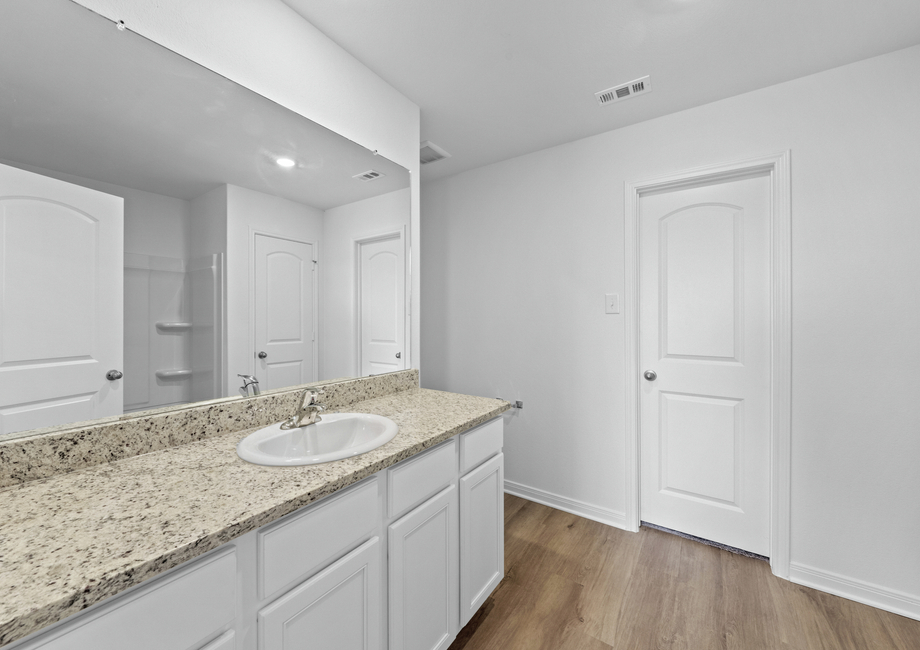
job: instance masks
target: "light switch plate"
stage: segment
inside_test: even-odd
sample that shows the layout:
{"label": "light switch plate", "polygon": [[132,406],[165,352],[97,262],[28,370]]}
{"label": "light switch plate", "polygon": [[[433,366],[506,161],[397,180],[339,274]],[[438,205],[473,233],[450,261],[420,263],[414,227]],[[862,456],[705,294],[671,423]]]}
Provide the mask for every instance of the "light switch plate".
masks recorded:
{"label": "light switch plate", "polygon": [[619,298],[618,294],[605,294],[605,312],[608,314],[620,314],[619,302]]}

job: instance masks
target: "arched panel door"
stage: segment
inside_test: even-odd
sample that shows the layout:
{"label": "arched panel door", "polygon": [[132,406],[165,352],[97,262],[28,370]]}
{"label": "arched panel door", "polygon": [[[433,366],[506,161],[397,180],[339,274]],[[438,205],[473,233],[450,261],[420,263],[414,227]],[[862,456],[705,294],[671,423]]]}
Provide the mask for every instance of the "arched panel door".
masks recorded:
{"label": "arched panel door", "polygon": [[770,180],[766,175],[651,194],[640,198],[639,225],[640,256],[639,299],[641,464],[641,517],[644,521],[760,554],[769,554],[770,298]]}
{"label": "arched panel door", "polygon": [[315,381],[315,337],[313,244],[261,234],[255,234],[254,281],[256,374],[262,390],[288,387]]}
{"label": "arched panel door", "polygon": [[122,371],[123,355],[123,198],[0,164],[0,435],[123,413],[123,379],[107,379],[109,371]]}
{"label": "arched panel door", "polygon": [[360,246],[359,301],[360,375],[365,376],[406,369],[405,340],[405,302],[406,296],[404,243],[400,234],[391,237],[362,242]]}

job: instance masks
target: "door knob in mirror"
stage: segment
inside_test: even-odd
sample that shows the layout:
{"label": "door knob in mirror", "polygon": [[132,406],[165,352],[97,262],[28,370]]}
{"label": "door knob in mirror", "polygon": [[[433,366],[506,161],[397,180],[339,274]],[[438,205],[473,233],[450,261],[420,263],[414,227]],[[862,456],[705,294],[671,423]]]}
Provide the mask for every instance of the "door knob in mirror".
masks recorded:
{"label": "door knob in mirror", "polygon": [[121,371],[112,369],[106,373],[106,378],[111,381],[114,381],[122,378],[123,374]]}
{"label": "door knob in mirror", "polygon": [[259,359],[266,359],[268,355],[267,354],[267,353],[263,351],[259,351],[257,355]]}

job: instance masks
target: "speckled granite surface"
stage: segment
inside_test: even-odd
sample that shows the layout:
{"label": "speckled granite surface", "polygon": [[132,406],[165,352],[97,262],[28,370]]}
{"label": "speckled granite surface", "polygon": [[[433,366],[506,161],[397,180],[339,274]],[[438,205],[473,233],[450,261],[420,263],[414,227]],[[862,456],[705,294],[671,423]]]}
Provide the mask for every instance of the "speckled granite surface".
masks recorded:
{"label": "speckled granite surface", "polygon": [[468,429],[492,419],[511,406],[500,400],[412,388],[348,405],[347,411],[376,413],[393,419],[401,428],[395,439],[378,449],[354,458],[310,467],[284,468],[254,466],[238,458],[234,447],[250,430],[214,435],[202,440],[19,485],[0,493],[0,647],[201,554]]}
{"label": "speckled granite surface", "polygon": [[0,489],[62,473],[181,445],[214,436],[253,427],[259,427],[283,420],[293,414],[299,395],[306,386],[321,386],[326,392],[321,402],[332,410],[351,403],[418,387],[418,370],[411,369],[367,378],[335,380],[286,389],[268,391],[259,397],[211,400],[186,407],[161,409],[95,421],[84,426],[67,426],[38,430],[27,437],[0,438]]}

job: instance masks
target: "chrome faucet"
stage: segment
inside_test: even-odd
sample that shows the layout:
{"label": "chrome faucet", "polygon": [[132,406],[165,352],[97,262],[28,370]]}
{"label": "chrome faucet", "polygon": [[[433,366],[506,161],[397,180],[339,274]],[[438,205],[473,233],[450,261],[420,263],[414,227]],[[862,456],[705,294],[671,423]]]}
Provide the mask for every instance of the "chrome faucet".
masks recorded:
{"label": "chrome faucet", "polygon": [[305,389],[302,394],[299,407],[296,414],[281,424],[281,429],[288,430],[305,427],[321,421],[320,412],[325,410],[325,406],[317,402],[317,398],[326,393],[322,390],[316,391],[309,389]]}
{"label": "chrome faucet", "polygon": [[256,396],[260,395],[259,382],[257,378],[252,375],[244,374],[238,374],[239,377],[243,378],[243,382],[242,391],[245,392],[245,396],[249,396],[249,388],[252,387],[252,396]]}

